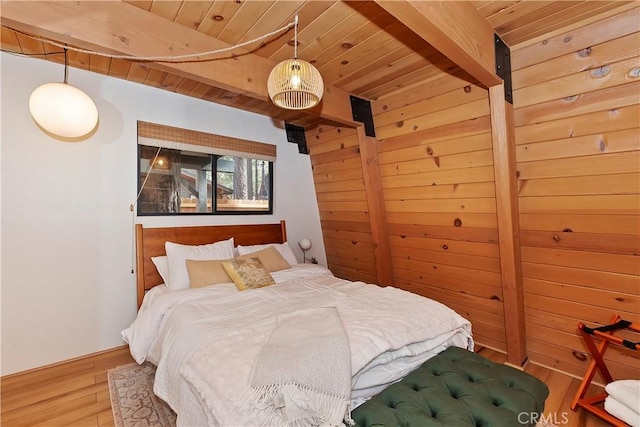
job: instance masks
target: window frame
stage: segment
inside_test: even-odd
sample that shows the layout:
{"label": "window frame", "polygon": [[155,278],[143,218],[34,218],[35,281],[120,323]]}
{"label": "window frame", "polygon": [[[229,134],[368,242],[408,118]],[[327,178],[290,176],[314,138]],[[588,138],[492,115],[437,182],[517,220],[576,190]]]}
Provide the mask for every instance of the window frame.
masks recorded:
{"label": "window frame", "polygon": [[[137,216],[196,216],[211,215],[215,216],[226,215],[272,215],[274,211],[274,175],[276,156],[276,145],[268,144],[177,128],[138,121],[137,164],[137,189],[136,210]],[[144,192],[143,183],[147,175],[151,172],[151,164],[155,159],[142,158],[143,149],[153,149],[170,150],[181,153],[198,153],[203,154],[211,159],[211,173],[212,199],[210,212],[142,212],[141,204],[137,202]],[[238,157],[253,160],[261,160],[268,163],[268,180],[269,192],[268,203],[268,209],[261,210],[249,209],[218,210],[218,159],[227,156]],[[146,170],[142,170],[142,160],[149,160],[149,165]]]}
{"label": "window frame", "polygon": [[[269,210],[252,210],[232,211],[228,210],[222,211],[217,211],[218,197],[212,197],[212,213],[207,213],[205,214],[226,215],[254,215],[273,214],[273,187],[274,179],[273,174],[275,161],[268,161],[269,169],[269,199],[268,197],[269,205]],[[224,157],[224,155],[213,155],[214,159],[213,160],[212,170],[213,184],[216,189],[217,187],[217,179],[218,167],[217,162],[220,157]]]}

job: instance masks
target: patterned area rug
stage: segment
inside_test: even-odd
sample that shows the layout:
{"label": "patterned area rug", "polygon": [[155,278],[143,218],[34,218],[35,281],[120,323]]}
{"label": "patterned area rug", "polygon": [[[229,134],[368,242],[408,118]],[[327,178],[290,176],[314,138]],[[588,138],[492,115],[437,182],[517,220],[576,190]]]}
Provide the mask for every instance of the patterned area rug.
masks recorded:
{"label": "patterned area rug", "polygon": [[[115,426],[120,427],[176,427],[176,415],[167,404],[153,393],[153,386],[156,367],[152,364],[146,362],[141,365],[134,363],[120,366],[108,371],[108,381]],[[535,427],[558,427],[541,419]]]}
{"label": "patterned area rug", "polygon": [[153,386],[156,366],[147,362],[141,365],[134,363],[117,367],[108,371],[108,382],[115,427],[143,427],[147,426],[164,427],[176,427],[176,415],[167,404],[153,393]]}

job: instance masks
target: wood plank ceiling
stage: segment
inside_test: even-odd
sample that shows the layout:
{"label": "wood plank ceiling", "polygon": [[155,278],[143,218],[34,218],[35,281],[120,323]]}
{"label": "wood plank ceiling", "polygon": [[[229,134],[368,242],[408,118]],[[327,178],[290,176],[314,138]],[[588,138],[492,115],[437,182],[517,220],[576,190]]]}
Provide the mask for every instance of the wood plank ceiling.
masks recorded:
{"label": "wood plank ceiling", "polygon": [[[136,39],[126,43],[145,47],[147,30],[157,30],[158,17],[184,27],[184,34],[195,31],[211,38],[211,46],[239,44],[271,32],[292,22],[295,14],[299,14],[298,56],[314,64],[320,71],[326,86],[367,99],[377,99],[445,72],[468,76],[453,63],[373,1],[331,1],[303,0],[280,1],[242,0],[192,1],[126,0],[126,8],[135,8],[140,21]],[[133,61],[70,51],[69,58],[71,66],[262,114],[310,128],[323,123],[335,124],[328,116],[322,117],[315,112],[286,111],[274,106],[269,100],[210,84],[209,80],[179,72],[157,63]],[[633,2],[619,1],[499,1],[472,1],[479,13],[510,46],[534,41],[542,35]],[[64,43],[69,41],[36,28],[23,29],[9,27],[14,24],[2,18],[1,44],[4,51],[26,54],[58,63],[64,63],[59,47],[33,39],[32,35]],[[293,29],[245,49],[273,64],[293,56]],[[180,45],[174,32],[169,41],[172,45]],[[226,54],[216,61],[235,61]],[[69,17],[69,28],[78,17]],[[148,55],[162,55],[154,48]]]}

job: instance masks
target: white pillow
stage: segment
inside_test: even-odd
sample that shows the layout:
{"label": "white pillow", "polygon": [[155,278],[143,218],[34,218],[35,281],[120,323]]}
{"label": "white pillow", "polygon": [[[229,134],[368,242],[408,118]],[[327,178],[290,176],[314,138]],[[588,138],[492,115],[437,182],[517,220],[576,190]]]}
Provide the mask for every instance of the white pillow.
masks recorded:
{"label": "white pillow", "polygon": [[245,255],[265,249],[270,246],[275,246],[276,248],[287,262],[291,265],[295,265],[299,263],[295,255],[292,250],[289,246],[287,242],[281,244],[275,243],[266,244],[260,245],[256,245],[244,246],[238,245],[236,248],[240,256]]}
{"label": "white pillow", "polygon": [[164,283],[168,285],[169,279],[169,275],[168,256],[157,256],[155,257],[151,257],[151,259],[161,277],[162,277]]}
{"label": "white pillow", "polygon": [[234,239],[231,238],[227,240],[205,245],[194,245],[196,246],[185,245],[169,242],[165,242],[165,250],[168,258],[169,276],[169,281],[165,283],[170,290],[184,289],[189,288],[190,283],[186,263],[186,259],[197,260],[225,260],[234,258]]}

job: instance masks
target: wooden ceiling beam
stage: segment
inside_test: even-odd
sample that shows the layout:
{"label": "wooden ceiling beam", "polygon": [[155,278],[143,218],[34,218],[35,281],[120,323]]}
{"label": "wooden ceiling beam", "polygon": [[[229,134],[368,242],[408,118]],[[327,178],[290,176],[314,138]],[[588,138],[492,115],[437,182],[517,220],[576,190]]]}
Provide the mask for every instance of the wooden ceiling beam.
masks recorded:
{"label": "wooden ceiling beam", "polygon": [[467,72],[487,88],[501,83],[502,79],[495,74],[494,30],[470,2],[462,1],[449,2],[441,1],[399,0],[375,0],[380,6]]}
{"label": "wooden ceiling beam", "polygon": [[[23,32],[86,49],[99,52],[140,57],[145,56],[171,56],[216,50],[231,47],[227,43],[123,2],[59,1],[11,1],[2,3],[1,25]],[[269,100],[267,89],[267,78],[275,62],[240,49],[216,55],[224,59],[200,62],[160,62],[146,63],[151,67],[202,83],[265,101]],[[349,126],[355,127],[352,117],[349,93],[337,87],[326,86],[321,105],[305,112]]]}

